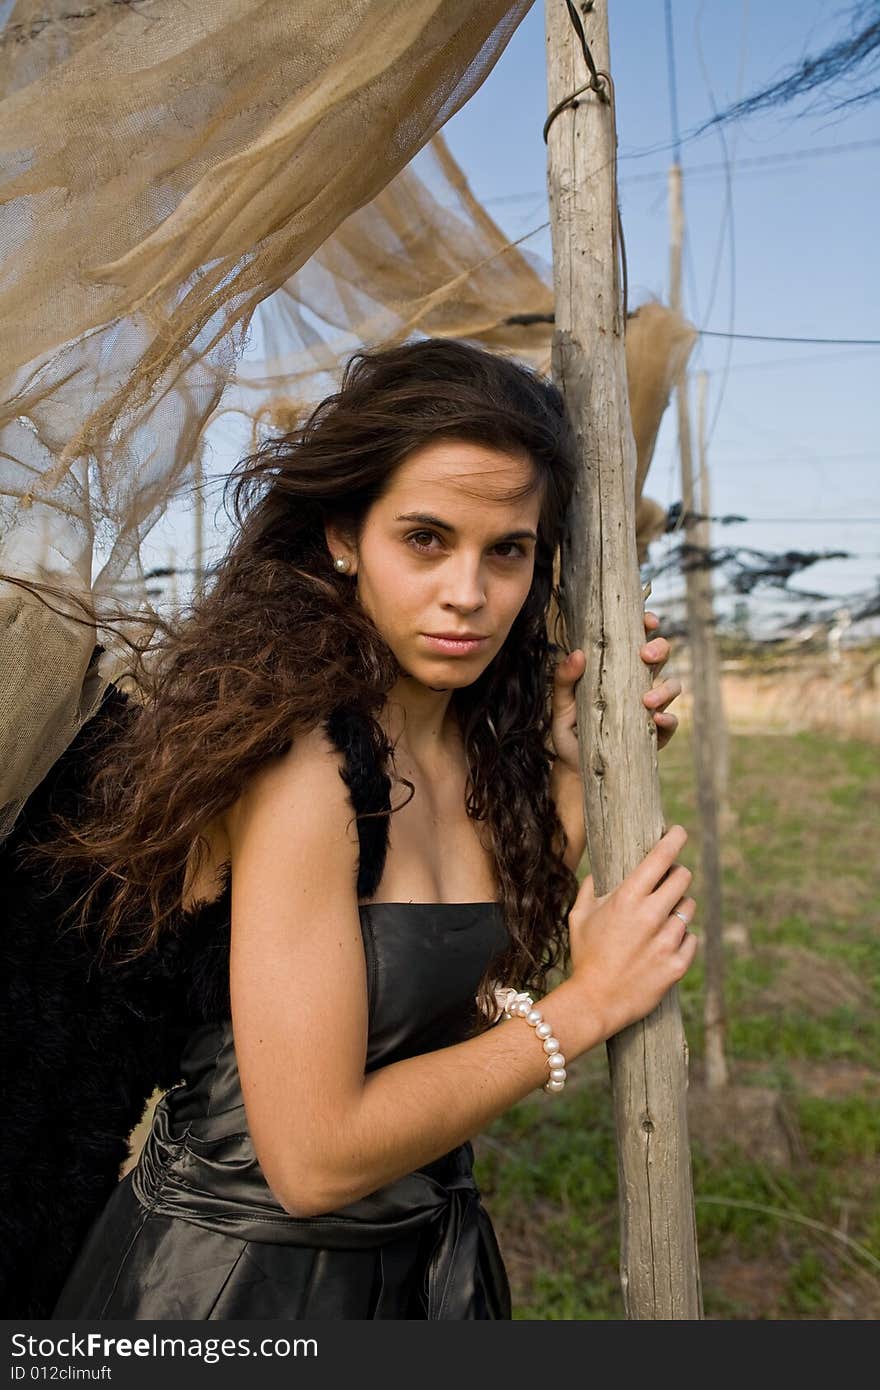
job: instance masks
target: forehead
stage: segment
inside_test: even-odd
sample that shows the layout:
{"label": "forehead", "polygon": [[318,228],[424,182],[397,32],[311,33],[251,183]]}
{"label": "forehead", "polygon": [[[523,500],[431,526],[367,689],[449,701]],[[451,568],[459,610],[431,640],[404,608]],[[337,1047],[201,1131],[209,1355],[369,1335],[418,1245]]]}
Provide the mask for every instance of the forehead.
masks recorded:
{"label": "forehead", "polygon": [[465,441],[441,440],[422,447],[409,456],[396,470],[381,500],[388,507],[397,510],[431,509],[450,521],[456,516],[464,518],[490,512],[493,520],[507,519],[537,526],[541,505],[541,487],[534,488],[536,475],[534,464],[524,452],[511,452],[491,446]]}

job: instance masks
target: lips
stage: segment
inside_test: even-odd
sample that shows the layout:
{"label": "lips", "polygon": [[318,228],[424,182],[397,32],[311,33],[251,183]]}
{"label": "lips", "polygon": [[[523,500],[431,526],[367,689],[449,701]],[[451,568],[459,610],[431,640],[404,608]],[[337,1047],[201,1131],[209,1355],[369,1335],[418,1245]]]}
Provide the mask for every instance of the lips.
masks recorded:
{"label": "lips", "polygon": [[422,634],[423,639],[432,650],[448,655],[467,655],[477,651],[489,640],[487,636],[474,636]]}

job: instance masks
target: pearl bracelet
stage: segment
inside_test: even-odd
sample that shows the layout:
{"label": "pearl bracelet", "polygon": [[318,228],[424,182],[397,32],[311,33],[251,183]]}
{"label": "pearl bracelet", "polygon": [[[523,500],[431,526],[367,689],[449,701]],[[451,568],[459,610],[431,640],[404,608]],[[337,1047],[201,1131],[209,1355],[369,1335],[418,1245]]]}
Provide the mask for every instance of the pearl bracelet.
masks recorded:
{"label": "pearl bracelet", "polygon": [[549,1079],[542,1085],[546,1092],[557,1093],[563,1089],[566,1077],[565,1058],[559,1049],[559,1041],[553,1035],[551,1025],[543,1020],[541,1012],[534,1007],[534,1001],[528,993],[516,991],[512,988],[498,991],[498,997],[507,1018],[522,1017],[534,1028],[537,1036],[541,1039],[550,1072]]}

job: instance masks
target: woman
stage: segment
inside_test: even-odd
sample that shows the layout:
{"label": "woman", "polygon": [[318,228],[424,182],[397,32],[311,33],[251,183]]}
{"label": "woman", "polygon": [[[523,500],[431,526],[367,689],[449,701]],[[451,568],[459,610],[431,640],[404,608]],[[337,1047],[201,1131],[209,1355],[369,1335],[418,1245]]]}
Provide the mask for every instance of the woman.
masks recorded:
{"label": "woman", "polygon": [[[580,651],[558,664],[546,632],[555,556],[574,477],[573,445],[559,392],[526,369],[461,342],[429,340],[353,357],[339,390],[299,430],[269,441],[236,469],[236,536],[208,592],[141,673],[149,695],[96,774],[90,816],[71,831],[65,856],[98,865],[113,894],[101,904],[101,952],[130,961],[170,937],[176,918],[190,1025],[176,1085],[159,1102],[145,1149],[93,1224],[54,1309],[55,1318],[509,1318],[512,1312],[503,1261],[472,1176],[471,1137],[536,1087],[559,1091],[571,1062],[653,1008],[694,959],[689,871],[675,862],[687,835],[674,826],[615,891],[598,899],[574,875],[584,848],[573,688],[585,665]],[[664,743],[677,723],[665,709],[680,687],[669,679],[645,696]],[[539,1003],[499,1026],[505,987],[532,991]],[[657,638],[642,659],[662,667],[669,645]],[[545,993],[548,971],[571,962],[568,978]]]}

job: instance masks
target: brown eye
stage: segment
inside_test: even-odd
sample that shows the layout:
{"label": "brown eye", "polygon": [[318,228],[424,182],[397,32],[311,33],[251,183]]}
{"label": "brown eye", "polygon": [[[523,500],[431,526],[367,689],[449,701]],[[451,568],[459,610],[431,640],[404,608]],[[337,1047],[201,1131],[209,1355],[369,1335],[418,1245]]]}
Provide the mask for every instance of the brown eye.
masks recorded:
{"label": "brown eye", "polygon": [[[425,553],[432,553],[432,548],[429,542],[435,539],[442,543],[442,538],[430,530],[423,529],[412,533],[405,537],[406,543],[416,550]],[[502,560],[514,560],[527,557],[527,551],[515,541],[497,543],[494,549]],[[428,543],[424,543],[420,538],[427,538]],[[499,553],[506,549],[507,553]]]}
{"label": "brown eye", "polygon": [[417,550],[424,552],[430,551],[431,548],[429,544],[422,544],[415,538],[420,537],[427,537],[430,539],[439,539],[436,534],[428,530],[420,530],[409,535],[406,538],[407,543]]}

